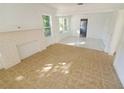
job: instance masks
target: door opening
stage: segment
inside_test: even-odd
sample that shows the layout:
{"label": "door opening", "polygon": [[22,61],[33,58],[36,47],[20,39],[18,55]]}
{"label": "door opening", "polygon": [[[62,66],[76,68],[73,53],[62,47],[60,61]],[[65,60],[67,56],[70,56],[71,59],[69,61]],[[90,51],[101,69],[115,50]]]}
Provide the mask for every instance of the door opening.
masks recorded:
{"label": "door opening", "polygon": [[87,27],[88,19],[81,19],[80,22],[80,37],[86,37],[87,33]]}

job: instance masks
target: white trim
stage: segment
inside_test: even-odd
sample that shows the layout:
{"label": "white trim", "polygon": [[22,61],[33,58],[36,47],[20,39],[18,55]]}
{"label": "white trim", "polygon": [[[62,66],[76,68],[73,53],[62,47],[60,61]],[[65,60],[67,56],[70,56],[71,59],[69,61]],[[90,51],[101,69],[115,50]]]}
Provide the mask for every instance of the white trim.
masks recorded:
{"label": "white trim", "polygon": [[[57,16],[58,17],[58,24],[59,24],[59,18],[67,19],[69,23],[68,23],[68,25],[66,25],[68,30],[62,30],[61,32],[60,30],[59,27],[58,27],[58,29],[60,33],[64,33],[64,32],[67,32],[70,31],[70,25],[72,24],[70,23],[70,16]],[[58,26],[59,26],[59,25]]]}
{"label": "white trim", "polygon": [[[53,35],[52,22],[52,18],[51,14],[42,14],[42,20],[43,32],[45,38],[50,37],[54,36]],[[43,16],[49,16],[50,18],[50,27],[44,27],[43,24]],[[45,33],[45,29],[43,28],[50,28],[51,30],[51,35],[49,36],[45,36],[44,31]]]}

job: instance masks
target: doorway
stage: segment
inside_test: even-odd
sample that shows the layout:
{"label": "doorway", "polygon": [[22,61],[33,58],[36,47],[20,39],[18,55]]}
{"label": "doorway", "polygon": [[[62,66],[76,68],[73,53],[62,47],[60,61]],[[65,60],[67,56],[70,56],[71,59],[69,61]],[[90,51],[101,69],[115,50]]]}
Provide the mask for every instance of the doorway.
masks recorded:
{"label": "doorway", "polygon": [[87,32],[87,27],[88,19],[81,19],[80,22],[80,37],[82,37],[86,38]]}

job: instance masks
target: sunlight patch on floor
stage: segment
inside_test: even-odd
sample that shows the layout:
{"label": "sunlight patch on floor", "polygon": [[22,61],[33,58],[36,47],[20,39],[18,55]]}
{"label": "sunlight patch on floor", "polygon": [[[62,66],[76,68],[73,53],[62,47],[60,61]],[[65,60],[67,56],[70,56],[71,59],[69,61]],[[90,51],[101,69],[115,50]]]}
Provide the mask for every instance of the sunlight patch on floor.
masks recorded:
{"label": "sunlight patch on floor", "polygon": [[39,73],[39,77],[41,78],[45,76],[47,72],[51,70],[53,66],[53,64],[45,64],[44,67],[43,67],[40,69],[39,69],[35,71]]}
{"label": "sunlight patch on floor", "polygon": [[86,42],[81,42],[78,44],[86,44]]}
{"label": "sunlight patch on floor", "polygon": [[53,68],[52,72],[59,72],[64,74],[68,74],[69,73],[69,69],[71,65],[71,63],[65,64],[67,63],[58,63],[58,65]]}
{"label": "sunlight patch on floor", "polygon": [[71,65],[71,63],[68,63],[68,64],[64,62],[60,63],[58,63],[58,64],[53,66],[53,64],[46,64],[41,68],[43,69],[37,69],[36,72],[39,73],[39,78],[41,78],[47,76],[47,77],[53,74],[54,73],[58,73],[62,74],[60,73],[64,74],[68,74],[69,73],[69,69]]}
{"label": "sunlight patch on floor", "polygon": [[88,38],[82,38],[74,36],[72,37],[67,37],[61,40],[59,43],[67,45],[70,45],[79,47],[93,49],[97,50],[104,51],[105,46],[102,40],[100,39],[90,38],[86,37]]}
{"label": "sunlight patch on floor", "polygon": [[45,66],[53,66],[53,64],[45,64]]}
{"label": "sunlight patch on floor", "polygon": [[21,75],[17,77],[16,78],[15,80],[17,81],[20,81],[24,79],[24,76]]}
{"label": "sunlight patch on floor", "polygon": [[65,43],[68,45],[82,45],[87,43],[83,41],[81,42],[77,41],[79,42],[77,42]]}
{"label": "sunlight patch on floor", "polygon": [[67,43],[67,45],[75,45],[75,43]]}

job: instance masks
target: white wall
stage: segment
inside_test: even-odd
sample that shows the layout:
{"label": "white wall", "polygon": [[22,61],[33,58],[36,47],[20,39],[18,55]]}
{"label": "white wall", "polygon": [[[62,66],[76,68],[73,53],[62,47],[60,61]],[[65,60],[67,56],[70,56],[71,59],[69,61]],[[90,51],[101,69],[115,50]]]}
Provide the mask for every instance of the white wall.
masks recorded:
{"label": "white wall", "polygon": [[[122,36],[119,44],[119,48],[117,50],[116,56],[114,62],[114,66],[117,73],[120,79],[122,84],[123,84],[123,88],[124,86],[124,37]],[[123,36],[124,34],[124,33],[122,34]],[[123,28],[123,30],[124,30],[124,29]]]}
{"label": "white wall", "polygon": [[124,88],[124,36],[123,38],[124,34],[124,10],[120,10],[117,12],[117,16],[116,23],[114,29],[114,30],[111,41],[110,46],[111,44],[109,54],[113,55],[114,52],[116,52],[116,54],[114,62],[114,66],[119,78],[120,78],[120,80]]}
{"label": "white wall", "polygon": [[[41,29],[42,29],[43,32],[42,24],[43,26],[42,21],[42,15],[47,15],[51,16],[52,22],[52,36],[47,38],[46,37],[47,44],[48,46],[51,42],[52,44],[55,40],[54,41],[54,37],[56,30],[56,16],[55,18],[56,13],[56,9],[52,7],[48,6],[44,4],[0,4],[0,12],[1,10],[0,15],[1,15],[0,20],[0,32],[16,31],[23,30]],[[19,27],[21,28],[18,28]]]}
{"label": "white wall", "polygon": [[115,21],[116,16],[115,12],[108,12],[104,13],[91,13],[87,14],[77,15],[76,14],[72,16],[71,25],[71,30],[73,31],[73,35],[75,36],[79,36],[80,26],[80,19],[83,18],[87,18],[88,20],[87,36],[89,38],[94,38],[103,40],[103,42],[106,48],[105,48],[107,52],[107,50],[109,45],[108,41],[109,43],[111,39],[111,35],[113,32],[113,28],[112,30],[114,23],[115,25],[114,19]]}
{"label": "white wall", "polygon": [[[4,60],[5,65],[4,66],[6,67],[4,68],[7,68],[13,65],[11,62],[14,61],[16,63],[14,60],[18,60],[22,59],[33,54],[36,52],[40,51],[46,48],[45,40],[43,39],[42,35],[41,30],[29,30],[27,31],[8,32],[1,32],[0,35],[0,45],[1,45],[0,47],[1,51],[0,51],[2,54],[3,55],[6,57],[7,57],[8,54],[10,59],[8,60]],[[35,41],[37,42],[37,46],[33,47],[33,45],[27,48],[27,50],[23,50],[21,51],[20,49],[21,45],[25,45],[26,48],[26,44],[30,43],[28,42],[32,42]],[[23,57],[23,55],[20,56],[20,52],[22,54],[26,53]],[[34,51],[34,48],[38,49],[36,50],[38,51]],[[6,65],[9,64],[10,64],[9,66],[5,66]],[[12,55],[13,53],[14,57]],[[19,61],[17,61],[18,64]],[[12,47],[13,45],[13,49]],[[30,48],[30,52],[29,50]],[[8,58],[4,58],[6,59]]]}
{"label": "white wall", "polygon": [[[55,19],[56,10],[55,8],[48,6],[44,4],[0,4],[0,16],[1,14],[0,21],[0,32],[16,31],[23,30],[41,29],[42,29],[43,32],[42,23],[42,15],[50,15],[52,19],[52,36],[47,38],[46,37],[47,43],[48,46],[50,42],[51,43],[55,41],[54,38],[54,34],[56,30],[56,17]],[[19,27],[21,28],[18,28]]]}
{"label": "white wall", "polygon": [[115,27],[114,25],[114,30],[112,36],[111,42],[110,45],[110,49],[109,54],[112,55],[113,55],[114,51],[115,53],[118,47],[119,42],[123,31],[124,25],[124,17],[123,19],[124,14],[124,10],[119,10],[117,13],[117,17]]}
{"label": "white wall", "polygon": [[2,67],[8,68],[12,66],[14,65],[12,64],[16,64],[20,62],[20,57],[19,59],[18,51],[16,47],[14,42],[10,41],[12,42],[8,41],[5,41],[7,42],[0,42],[0,68],[4,68]]}
{"label": "white wall", "polygon": [[105,18],[108,20],[105,20],[104,30],[102,40],[103,38],[104,45],[106,46],[104,50],[105,52],[109,53],[110,49],[110,45],[112,38],[112,37],[114,30],[115,25],[117,17],[117,12],[116,11],[114,12],[108,15],[110,16]]}
{"label": "white wall", "polygon": [[104,31],[104,27],[108,28],[109,27],[108,23],[107,25],[105,25],[106,19],[108,21],[112,21],[108,19],[112,18],[110,17],[112,16],[111,13],[97,13],[93,14],[95,13],[91,14],[93,13],[89,14],[77,15],[73,15],[72,18],[71,26],[73,33],[73,35],[78,35],[77,31],[81,30],[80,29],[80,19],[83,18],[87,18],[88,20],[87,36],[88,37],[102,39],[100,38],[104,36],[103,35],[102,33],[106,32]]}
{"label": "white wall", "polygon": [[[55,15],[56,11],[54,8],[41,4],[0,4],[0,16],[1,14],[0,21],[0,60],[0,68],[7,68],[12,66],[20,62],[20,59],[22,59],[35,53],[44,49],[49,45],[55,42],[55,38],[56,24],[56,19]],[[42,15],[50,15],[52,18],[52,36],[50,37],[44,37],[42,25]],[[10,59],[8,60],[4,60],[8,58]],[[13,55],[10,54],[14,53],[13,54]],[[13,49],[12,47],[13,45]],[[19,27],[21,28],[18,28]],[[6,46],[8,47],[5,47]]]}
{"label": "white wall", "polygon": [[[32,45],[30,44],[25,47],[29,47],[32,46],[31,51],[30,49],[27,55],[31,54],[29,52],[33,52],[34,46],[37,46],[37,48],[35,47],[37,51],[41,49],[41,50],[44,49],[51,44],[57,42],[63,38],[67,36],[72,36],[70,35],[78,36],[77,30],[78,31],[79,31],[80,25],[80,19],[83,18],[88,18],[88,30],[87,37],[93,38],[102,39],[106,47],[105,51],[106,50],[107,52],[109,48],[110,49],[111,36],[113,35],[113,29],[115,21],[114,20],[116,17],[116,12],[105,12],[103,13],[99,11],[100,12],[87,13],[83,13],[83,11],[77,11],[80,12],[79,14],[71,13],[73,15],[70,15],[71,19],[71,29],[69,32],[60,34],[57,27],[58,26],[56,14],[56,9],[53,8],[49,6],[47,6],[43,4],[0,4],[0,16],[1,14],[0,21],[0,44],[7,41],[11,43],[12,42],[14,43],[16,47],[20,45],[23,45],[27,43],[36,41],[35,43],[36,45]],[[42,27],[42,15],[50,15],[52,19],[52,36],[48,37],[44,37],[43,32],[44,31]],[[20,48],[25,50],[25,48],[24,46]],[[3,59],[0,59],[0,61],[3,61]],[[22,55],[21,58],[24,58]],[[63,14],[64,16],[67,14]],[[38,44],[36,44],[36,42],[38,42]],[[22,54],[26,54],[24,53],[22,52]],[[1,64],[0,66],[2,66],[2,62]],[[19,55],[16,56],[20,56],[20,53]]]}
{"label": "white wall", "polygon": [[0,32],[11,31],[15,31],[13,30],[17,31],[18,30],[17,27],[19,26],[23,29],[38,29],[39,27],[39,29],[43,26],[41,25],[42,19],[42,14],[53,14],[55,13],[54,9],[50,7],[50,8],[47,6],[40,4],[42,5],[38,4],[0,4],[0,16],[1,14],[0,21]]}

